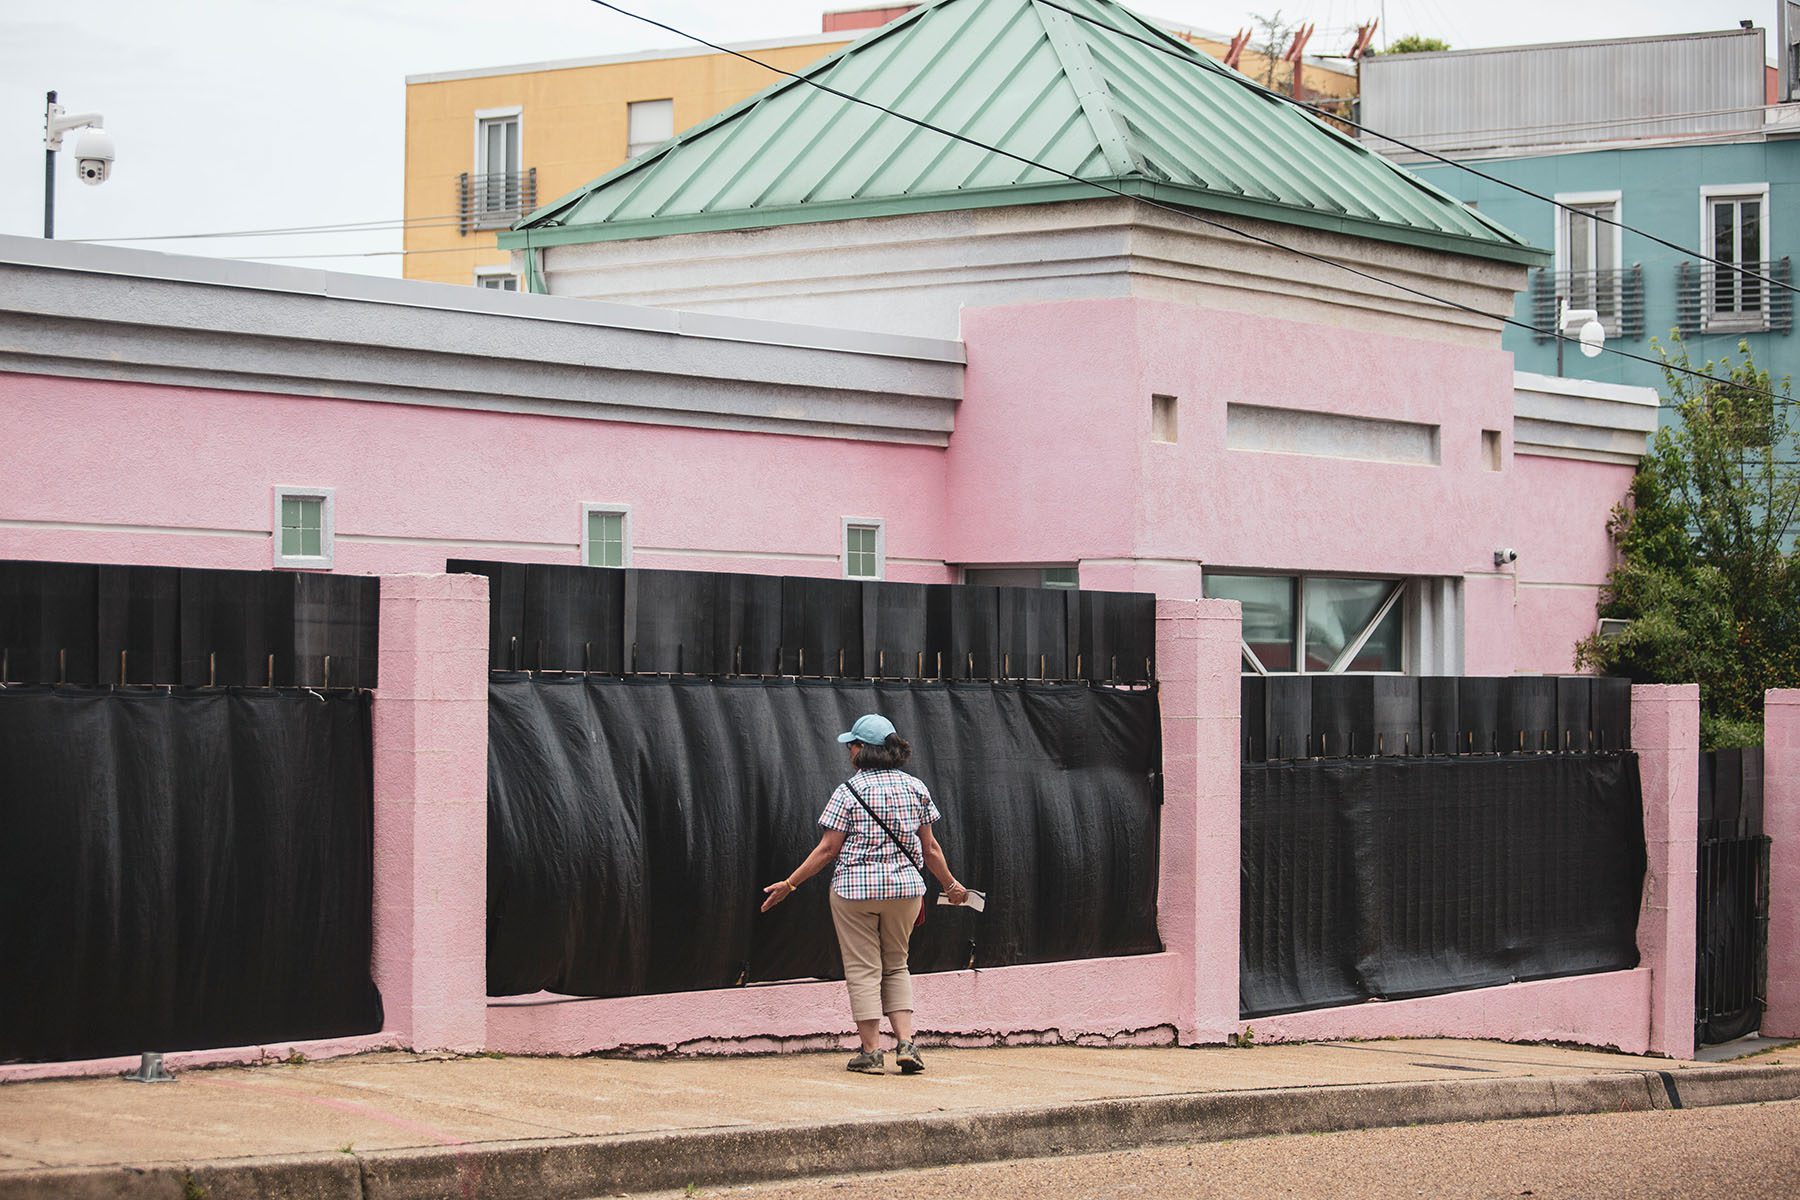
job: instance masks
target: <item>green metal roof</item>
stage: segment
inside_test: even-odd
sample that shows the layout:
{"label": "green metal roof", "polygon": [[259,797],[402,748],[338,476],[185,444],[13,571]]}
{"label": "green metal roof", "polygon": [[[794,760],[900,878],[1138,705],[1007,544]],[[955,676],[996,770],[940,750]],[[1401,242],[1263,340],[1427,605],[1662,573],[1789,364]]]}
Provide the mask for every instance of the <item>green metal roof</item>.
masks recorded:
{"label": "green metal roof", "polygon": [[1512,233],[1296,107],[1260,94],[1233,71],[1109,0],[1056,0],[1087,20],[1037,0],[933,0],[805,69],[805,77],[1051,168],[1027,165],[788,78],[528,216],[499,238],[502,246],[517,248],[1088,198],[1104,195],[1088,179],[1162,203],[1269,220],[1520,263],[1540,262],[1543,254]]}

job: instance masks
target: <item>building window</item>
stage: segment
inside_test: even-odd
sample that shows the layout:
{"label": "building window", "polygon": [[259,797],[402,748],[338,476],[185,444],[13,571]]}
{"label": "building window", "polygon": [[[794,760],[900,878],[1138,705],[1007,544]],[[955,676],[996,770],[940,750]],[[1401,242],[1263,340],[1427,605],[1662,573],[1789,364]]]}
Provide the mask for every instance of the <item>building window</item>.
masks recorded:
{"label": "building window", "polygon": [[1079,587],[1078,567],[1071,565],[1037,567],[965,567],[962,571],[962,581],[968,585],[1063,589],[1075,589]]}
{"label": "building window", "polygon": [[506,267],[476,268],[474,280],[476,286],[483,289],[511,292],[519,292],[519,277]]}
{"label": "building window", "polygon": [[628,137],[627,158],[635,157],[674,136],[673,99],[655,99],[628,103]]}
{"label": "building window", "polygon": [[530,204],[525,197],[525,179],[522,165],[521,112],[515,108],[478,112],[476,118],[475,167],[467,200],[468,216],[478,228],[512,223]]}
{"label": "building window", "polygon": [[879,520],[871,520],[846,518],[843,524],[843,570],[845,578],[862,579],[879,579],[885,577],[885,542],[884,523]]}
{"label": "building window", "polygon": [[330,569],[333,561],[334,522],[334,494],[332,489],[278,486],[274,490],[273,519],[273,565],[277,567]]}
{"label": "building window", "polygon": [[1557,247],[1558,297],[1572,309],[1594,309],[1611,336],[1619,334],[1623,312],[1621,259],[1620,194],[1615,192],[1556,196],[1557,201],[1566,207],[1558,209]]}
{"label": "building window", "polygon": [[606,504],[585,504],[583,508],[582,547],[582,562],[588,566],[621,568],[630,565],[631,551],[631,511],[629,506]]}
{"label": "building window", "polygon": [[1768,327],[1768,308],[1763,281],[1734,267],[1767,276],[1767,192],[1766,188],[1730,193],[1723,189],[1703,191],[1702,248],[1722,265],[1702,264],[1703,325],[1709,331],[1755,331]]}
{"label": "building window", "polygon": [[1243,672],[1249,674],[1326,673],[1404,673],[1405,665],[1406,580],[1313,576],[1231,574],[1206,572],[1203,589],[1208,597],[1238,600],[1243,607]]}

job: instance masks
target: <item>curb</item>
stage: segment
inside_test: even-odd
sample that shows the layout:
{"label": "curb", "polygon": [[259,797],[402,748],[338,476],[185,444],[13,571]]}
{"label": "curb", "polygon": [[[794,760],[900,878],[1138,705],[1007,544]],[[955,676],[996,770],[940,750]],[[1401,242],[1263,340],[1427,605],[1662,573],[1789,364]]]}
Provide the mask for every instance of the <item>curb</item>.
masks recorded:
{"label": "curb", "polygon": [[1686,1072],[1624,1070],[1594,1075],[1287,1088],[1088,1101],[1064,1106],[843,1123],[596,1138],[572,1138],[134,1167],[55,1169],[0,1175],[0,1200],[85,1200],[109,1197],[305,1200],[433,1200],[448,1196],[482,1200],[527,1196],[550,1200],[838,1174],[1122,1150],[1170,1144],[1458,1122],[1662,1110],[1800,1099],[1800,1064],[1711,1068]]}

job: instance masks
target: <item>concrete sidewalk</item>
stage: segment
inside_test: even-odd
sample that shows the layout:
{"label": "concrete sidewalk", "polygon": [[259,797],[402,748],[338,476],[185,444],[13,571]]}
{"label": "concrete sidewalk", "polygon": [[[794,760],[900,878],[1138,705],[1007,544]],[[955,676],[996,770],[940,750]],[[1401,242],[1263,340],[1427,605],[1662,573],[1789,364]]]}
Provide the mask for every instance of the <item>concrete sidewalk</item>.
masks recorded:
{"label": "concrete sidewalk", "polygon": [[846,1073],[842,1054],[660,1060],[459,1058],[383,1053],[318,1063],[190,1071],[166,1086],[95,1078],[0,1085],[0,1197],[91,1196],[394,1198],[450,1196],[582,1197],[807,1175],[1377,1126],[1740,1103],[1800,1097],[1800,1049],[1779,1050],[1736,1064],[1683,1063],[1581,1050],[1462,1041],[1381,1041],[1198,1050],[1052,1047],[928,1051],[925,1076],[876,1078]]}

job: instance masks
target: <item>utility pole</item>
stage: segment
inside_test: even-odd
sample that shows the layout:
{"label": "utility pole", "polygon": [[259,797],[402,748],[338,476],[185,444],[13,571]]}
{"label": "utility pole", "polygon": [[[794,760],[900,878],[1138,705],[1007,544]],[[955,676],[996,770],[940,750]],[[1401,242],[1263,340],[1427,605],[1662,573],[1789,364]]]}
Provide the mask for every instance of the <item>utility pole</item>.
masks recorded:
{"label": "utility pole", "polygon": [[[57,152],[48,144],[49,140],[47,135],[45,155],[44,239],[48,240],[54,237],[55,161]],[[51,116],[57,109],[57,91],[51,90],[46,95],[47,111],[46,133],[49,132]]]}

